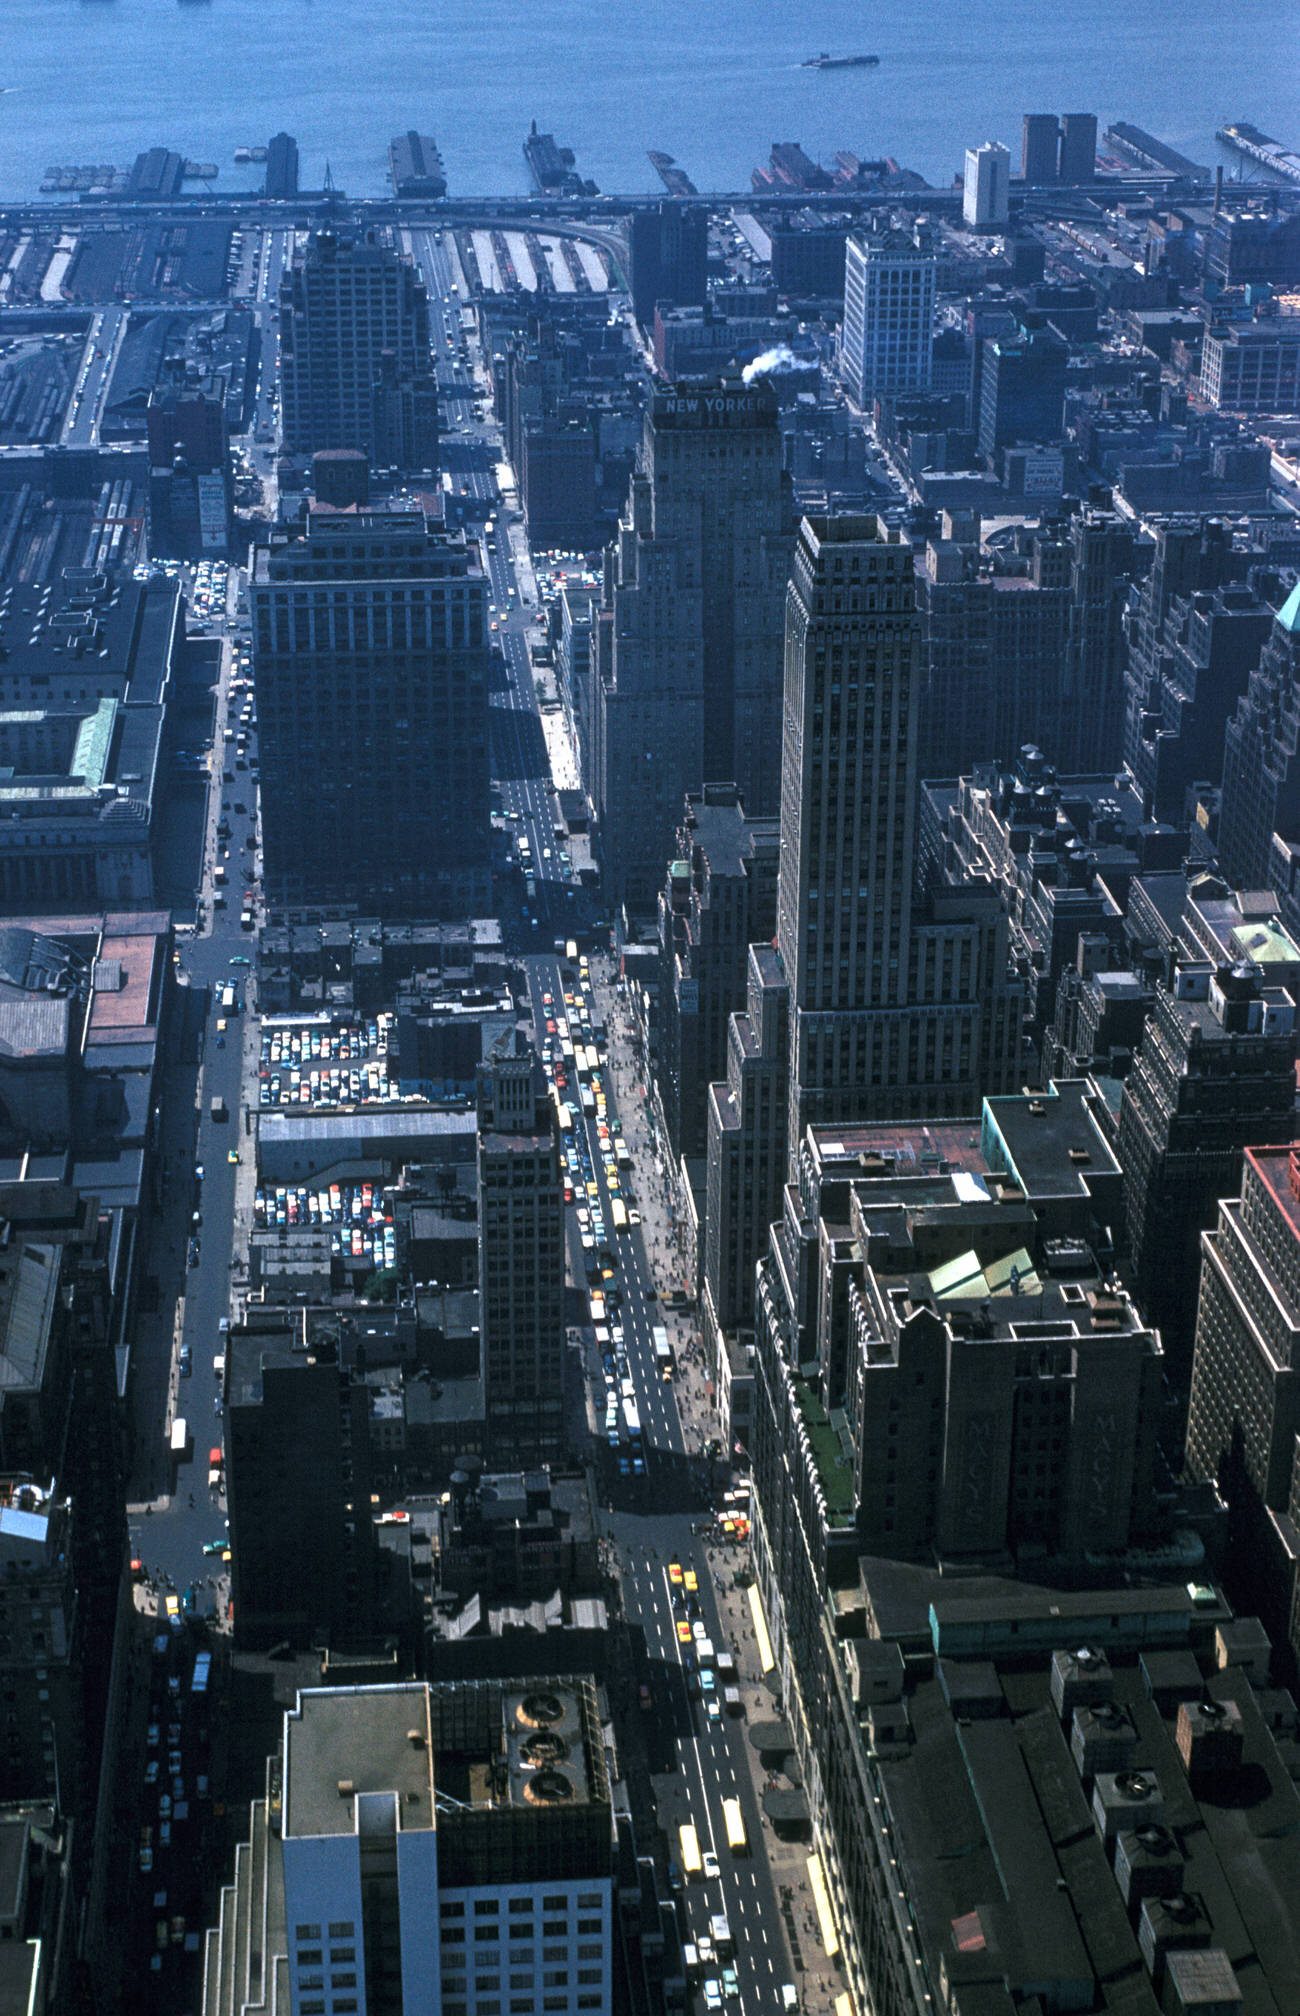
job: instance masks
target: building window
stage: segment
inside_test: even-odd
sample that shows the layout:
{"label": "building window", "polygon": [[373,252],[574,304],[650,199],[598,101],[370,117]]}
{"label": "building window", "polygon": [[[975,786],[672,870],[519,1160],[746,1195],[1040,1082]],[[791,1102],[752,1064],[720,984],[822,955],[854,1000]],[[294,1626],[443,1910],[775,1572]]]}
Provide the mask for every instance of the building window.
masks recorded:
{"label": "building window", "polygon": [[321,1937],[321,1924],[301,1924],[296,1927],[296,1940],[300,1943],[306,1941],[319,1941]]}

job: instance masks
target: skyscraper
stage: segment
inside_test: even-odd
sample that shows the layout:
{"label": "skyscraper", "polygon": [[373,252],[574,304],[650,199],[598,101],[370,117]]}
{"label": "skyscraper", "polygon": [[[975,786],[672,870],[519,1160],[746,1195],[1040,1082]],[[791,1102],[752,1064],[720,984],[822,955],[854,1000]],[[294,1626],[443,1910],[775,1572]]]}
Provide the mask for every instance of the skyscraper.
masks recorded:
{"label": "skyscraper", "polygon": [[706,208],[667,200],[656,206],[637,210],[631,219],[629,241],[630,274],[634,313],[638,322],[647,329],[652,328],[656,304],[662,301],[675,306],[701,305],[706,297],[708,218]]}
{"label": "skyscraper", "polygon": [[1058,178],[1059,122],[1056,114],[1030,113],[1023,116],[1021,178],[1027,185],[1040,186],[1054,183]]}
{"label": "skyscraper", "polygon": [[[431,368],[428,293],[413,264],[394,249],[380,244],[372,231],[360,239],[319,230],[283,276],[279,293],[282,430],[285,447],[293,454],[308,454],[323,448],[374,448],[386,428],[385,378],[411,382],[411,399],[425,409],[437,392]],[[432,466],[432,458],[414,458],[411,467]]]}
{"label": "skyscraper", "polygon": [[963,220],[969,229],[994,231],[1004,228],[1008,220],[1010,157],[1008,150],[999,143],[987,141],[978,147],[966,149],[963,194]]}
{"label": "skyscraper", "polygon": [[1275,889],[1288,930],[1300,929],[1300,588],[1298,584],[1276,617],[1236,712],[1226,725],[1219,852],[1225,869],[1237,886]]}
{"label": "skyscraper", "polygon": [[1094,182],[1096,173],[1097,119],[1095,114],[1081,113],[1066,113],[1061,116],[1060,129],[1059,179],[1063,184],[1078,185]]}
{"label": "skyscraper", "polygon": [[1226,1501],[1232,1525],[1232,1600],[1257,1610],[1274,1641],[1289,1642],[1292,1662],[1300,1661],[1300,1589],[1297,1585],[1296,1520],[1300,1497],[1300,1151],[1287,1145],[1246,1149],[1240,1197],[1219,1200],[1217,1227],[1204,1233],[1186,1454],[1189,1475],[1215,1484]]}
{"label": "skyscraper", "polygon": [[1177,823],[1185,817],[1190,789],[1199,784],[1217,785],[1222,775],[1226,725],[1242,696],[1273,625],[1273,613],[1249,585],[1225,579],[1233,563],[1228,528],[1215,520],[1206,526],[1193,519],[1156,527],[1156,556],[1128,623],[1124,760],[1153,818]]}
{"label": "skyscraper", "polygon": [[789,1152],[794,1158],[806,1122],[972,1111],[981,1093],[1016,1083],[1020,1030],[1013,1010],[1008,1024],[1007,925],[997,897],[987,890],[923,899],[916,890],[916,761],[920,692],[920,640],[910,543],[872,518],[804,519],[799,532],[788,597],[777,943],[790,993],[791,1039]]}
{"label": "skyscraper", "polygon": [[849,234],[846,247],[844,314],[841,336],[841,376],[856,403],[867,408],[877,394],[923,391],[930,387],[936,259],[924,235],[886,224]]}
{"label": "skyscraper", "polygon": [[612,607],[612,648],[595,697],[599,746],[594,764],[607,895],[649,909],[655,904],[686,794],[717,778],[734,782],[749,815],[774,813],[779,799],[783,610],[792,534],[789,486],[782,469],[776,398],[768,387],[730,385],[654,395],[647,415],[641,460],[607,565],[606,596]]}
{"label": "skyscraper", "polygon": [[1172,986],[1160,988],[1122,1097],[1117,1150],[1123,1166],[1127,1228],[1138,1295],[1150,1320],[1161,1328],[1173,1378],[1186,1390],[1191,1363],[1199,1234],[1213,1223],[1218,1200],[1237,1189],[1246,1145],[1290,1142],[1293,1130],[1295,1002],[1282,987],[1267,985],[1261,968],[1245,963],[1214,968],[1207,962],[1186,960],[1172,973]]}
{"label": "skyscraper", "polygon": [[442,918],[485,914],[490,907],[490,803],[487,740],[488,631],[486,582],[476,550],[416,512],[366,511],[353,515],[310,513],[304,533],[278,529],[254,553],[250,591],[260,742],[265,885],[270,906]]}
{"label": "skyscraper", "polygon": [[564,1210],[557,1117],[537,1055],[529,1049],[495,1052],[479,1070],[477,1087],[480,1305],[488,1444],[493,1462],[530,1466],[559,1457],[564,1447]]}

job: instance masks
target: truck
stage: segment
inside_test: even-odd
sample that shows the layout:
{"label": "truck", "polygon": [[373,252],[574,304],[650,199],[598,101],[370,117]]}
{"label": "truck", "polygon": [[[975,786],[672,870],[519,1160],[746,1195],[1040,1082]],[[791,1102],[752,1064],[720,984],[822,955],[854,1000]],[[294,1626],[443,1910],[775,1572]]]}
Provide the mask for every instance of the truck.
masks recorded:
{"label": "truck", "polygon": [[236,996],[234,986],[228,983],[223,986],[221,998],[222,1015],[230,1015],[236,1012]]}
{"label": "truck", "polygon": [[726,1713],[733,1716],[741,1716],[744,1711],[743,1700],[738,1686],[733,1684],[723,1687],[723,1704]]}
{"label": "truck", "polygon": [[736,1666],[733,1653],[725,1647],[719,1647],[716,1659],[716,1667],[719,1679],[725,1684],[735,1683],[737,1676]]}
{"label": "truck", "polygon": [[730,1958],[734,1949],[729,1923],[725,1914],[713,1914],[709,1921],[711,1939],[720,1960]]}
{"label": "truck", "polygon": [[178,1460],[184,1460],[188,1445],[188,1429],[185,1417],[177,1416],[173,1421],[170,1431],[169,1444],[172,1456]]}
{"label": "truck", "polygon": [[224,1097],[218,1094],[212,1097],[210,1103],[210,1118],[213,1123],[225,1123],[228,1118],[228,1110]]}
{"label": "truck", "polygon": [[702,1668],[710,1668],[714,1665],[715,1651],[712,1642],[708,1637],[700,1637],[695,1644],[695,1652],[698,1664]]}
{"label": "truck", "polygon": [[637,1408],[633,1400],[625,1399],[623,1403],[624,1420],[629,1441],[633,1443],[639,1443],[641,1434],[641,1425]]}

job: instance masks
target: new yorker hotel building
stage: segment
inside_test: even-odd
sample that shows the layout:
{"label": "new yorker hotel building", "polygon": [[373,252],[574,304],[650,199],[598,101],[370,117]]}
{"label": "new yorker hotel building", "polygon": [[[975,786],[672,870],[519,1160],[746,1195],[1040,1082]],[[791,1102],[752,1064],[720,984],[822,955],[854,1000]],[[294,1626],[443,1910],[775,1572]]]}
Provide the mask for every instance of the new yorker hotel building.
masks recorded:
{"label": "new yorker hotel building", "polygon": [[486,581],[477,550],[413,510],[310,513],[305,533],[278,530],[254,551],[250,592],[261,760],[265,887],[273,912],[449,919],[486,914],[490,908],[490,790],[487,739],[488,642]]}

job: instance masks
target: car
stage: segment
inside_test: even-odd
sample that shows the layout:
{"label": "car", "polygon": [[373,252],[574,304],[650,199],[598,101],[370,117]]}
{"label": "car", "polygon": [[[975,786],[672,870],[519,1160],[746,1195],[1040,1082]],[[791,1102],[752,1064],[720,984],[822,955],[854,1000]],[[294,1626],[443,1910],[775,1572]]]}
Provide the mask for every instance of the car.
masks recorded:
{"label": "car", "polygon": [[684,1645],[690,1645],[692,1641],[691,1625],[684,1619],[677,1621],[676,1630],[678,1640]]}
{"label": "car", "polygon": [[685,1571],[684,1582],[685,1590],[688,1595],[694,1595],[698,1593],[698,1574],[693,1568]]}
{"label": "car", "polygon": [[646,1683],[641,1683],[638,1690],[639,1705],[643,1712],[651,1712],[653,1705],[653,1700],[650,1688]]}
{"label": "car", "polygon": [[716,1977],[707,1977],[703,1983],[705,2007],[707,2011],[720,2011],[723,2004],[721,1981]]}
{"label": "car", "polygon": [[715,1851],[706,1848],[702,1855],[702,1867],[704,1879],[719,1879],[721,1875],[719,1858]]}
{"label": "car", "polygon": [[680,1562],[671,1561],[668,1570],[670,1585],[679,1586],[683,1583],[683,1572]]}
{"label": "car", "polygon": [[722,1710],[715,1694],[709,1694],[706,1699],[706,1715],[710,1723],[720,1723],[722,1718]]}
{"label": "car", "polygon": [[166,1616],[170,1619],[178,1618],[180,1613],[180,1598],[174,1593],[168,1593],[165,1599]]}
{"label": "car", "polygon": [[157,1783],[159,1775],[159,1762],[158,1758],[151,1758],[146,1765],[144,1783],[151,1786]]}
{"label": "car", "polygon": [[238,1151],[232,1148],[227,1151],[227,1162],[230,1164],[237,1164],[241,1161]]}
{"label": "car", "polygon": [[722,1978],[724,1996],[728,1999],[738,1999],[740,1991],[737,1971],[734,1965],[728,1964],[724,1966]]}
{"label": "car", "polygon": [[691,1626],[692,1634],[697,1641],[707,1637],[707,1629],[702,1619],[696,1618]]}
{"label": "car", "polygon": [[149,1724],[146,1734],[146,1745],[150,1748],[157,1748],[160,1740],[160,1726],[156,1721]]}
{"label": "car", "polygon": [[212,1540],[203,1543],[203,1554],[208,1557],[220,1555],[223,1550],[225,1543],[220,1540]]}

